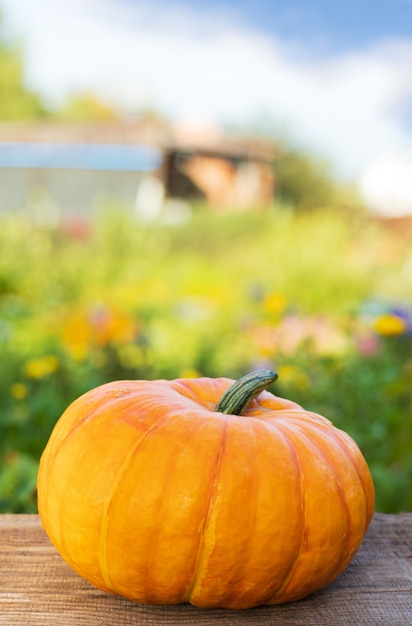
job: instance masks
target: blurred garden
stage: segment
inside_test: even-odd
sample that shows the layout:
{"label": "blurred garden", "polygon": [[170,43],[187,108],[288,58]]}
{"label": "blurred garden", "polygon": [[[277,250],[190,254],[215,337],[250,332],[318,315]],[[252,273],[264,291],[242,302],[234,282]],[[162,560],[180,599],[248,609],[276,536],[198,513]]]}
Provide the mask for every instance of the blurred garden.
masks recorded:
{"label": "blurred garden", "polygon": [[113,205],[98,209],[89,222],[43,226],[24,213],[1,216],[0,233],[0,512],[34,512],[36,508],[36,476],[39,458],[55,422],[70,402],[85,391],[113,379],[146,379],[203,376],[236,378],[253,369],[266,366],[277,369],[280,380],[270,389],[330,418],[335,425],[348,431],[360,445],[372,470],[377,490],[377,510],[389,512],[412,509],[412,425],[411,420],[412,398],[412,232],[388,228],[361,212],[334,210],[294,211],[282,205],[267,212],[216,216],[205,206],[199,206],[188,223],[173,226],[162,223],[142,224],[130,209]]}
{"label": "blurred garden", "polygon": [[[377,510],[388,513],[412,509],[412,229],[371,218],[362,208],[344,208],[345,203],[335,198],[336,186],[309,157],[284,149],[276,168],[277,199],[271,210],[217,215],[206,205],[193,206],[191,218],[183,223],[141,222],[131,208],[111,201],[81,219],[46,222],[28,208],[0,213],[0,512],[35,512],[37,464],[54,424],[71,401],[93,387],[114,379],[147,379],[201,376],[236,378],[255,368],[268,367],[278,370],[279,379],[271,390],[329,418],[334,424],[350,433],[360,446],[372,470],[377,490]],[[86,93],[75,96],[59,111],[50,112],[39,96],[25,87],[23,59],[18,48],[2,40],[0,32],[0,122],[50,118],[80,122],[112,119],[116,113]]]}

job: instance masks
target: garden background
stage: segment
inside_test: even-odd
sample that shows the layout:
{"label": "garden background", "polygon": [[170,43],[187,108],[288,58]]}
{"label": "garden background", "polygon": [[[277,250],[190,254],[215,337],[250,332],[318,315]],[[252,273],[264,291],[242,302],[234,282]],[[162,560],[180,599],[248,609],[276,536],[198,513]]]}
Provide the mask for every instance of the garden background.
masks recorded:
{"label": "garden background", "polygon": [[[412,229],[408,220],[385,221],[373,218],[350,190],[341,188],[314,158],[284,147],[276,167],[277,193],[271,208],[216,216],[205,203],[193,205],[190,219],[180,224],[140,222],[132,208],[110,201],[87,211],[90,217],[85,221],[44,223],[27,207],[0,215],[0,512],[35,512],[37,463],[55,422],[70,402],[89,389],[110,380],[128,378],[171,378],[191,376],[238,377],[250,370],[265,366],[278,370],[280,380],[270,389],[326,416],[354,437],[369,463],[376,485],[378,511],[412,510],[412,385]],[[91,96],[78,95],[58,111],[49,111],[41,99],[24,85],[23,59],[14,45],[0,44],[0,121],[39,119],[103,120],[116,113]]]}

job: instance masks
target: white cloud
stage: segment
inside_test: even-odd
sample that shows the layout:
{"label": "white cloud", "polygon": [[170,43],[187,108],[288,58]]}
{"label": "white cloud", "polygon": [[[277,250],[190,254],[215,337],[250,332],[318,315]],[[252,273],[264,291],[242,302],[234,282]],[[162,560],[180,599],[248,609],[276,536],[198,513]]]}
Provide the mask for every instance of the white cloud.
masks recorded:
{"label": "white cloud", "polygon": [[360,188],[365,200],[374,213],[383,217],[390,217],[397,218],[412,215],[412,152],[406,153],[397,152],[393,154],[389,153],[378,158],[367,167],[360,181]]}
{"label": "white cloud", "polygon": [[44,0],[39,4],[28,0],[2,0],[8,22],[25,42],[28,76],[32,84],[54,101],[73,91],[90,89],[105,98],[135,109],[150,104],[177,118],[202,118],[238,124],[247,123],[263,116],[288,129],[290,135],[327,158],[344,174],[355,176],[380,153],[412,147],[412,131],[405,128],[402,117],[404,109],[412,100],[412,41],[385,41],[371,48],[330,58],[316,58],[300,43],[277,40],[240,26],[222,11],[217,17],[178,10],[173,3],[142,2],[130,4],[112,0]]}

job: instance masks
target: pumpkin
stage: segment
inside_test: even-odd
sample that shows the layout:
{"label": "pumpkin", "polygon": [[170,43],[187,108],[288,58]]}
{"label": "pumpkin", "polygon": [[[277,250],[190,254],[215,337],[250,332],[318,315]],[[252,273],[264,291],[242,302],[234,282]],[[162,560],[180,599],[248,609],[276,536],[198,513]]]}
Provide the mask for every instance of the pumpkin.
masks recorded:
{"label": "pumpkin", "polygon": [[90,391],[72,403],[56,424],[42,456],[38,476],[38,507],[43,527],[64,559],[95,587],[146,604],[167,604],[189,602],[199,607],[247,608],[263,604],[276,604],[297,600],[329,584],[348,566],[359,547],[374,512],[374,488],[368,466],[355,442],[324,417],[305,410],[294,402],[276,396],[264,389],[278,376],[269,370],[260,370],[235,381],[225,378],[209,378],[111,382]]}

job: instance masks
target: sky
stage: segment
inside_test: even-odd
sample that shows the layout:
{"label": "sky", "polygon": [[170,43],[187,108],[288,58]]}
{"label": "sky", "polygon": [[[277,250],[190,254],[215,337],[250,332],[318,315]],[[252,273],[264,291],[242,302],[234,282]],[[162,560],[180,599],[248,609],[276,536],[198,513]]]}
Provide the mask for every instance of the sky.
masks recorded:
{"label": "sky", "polygon": [[45,0],[35,3],[30,0],[0,0],[6,34],[22,42],[28,83],[56,106],[72,93],[87,91],[131,113],[151,106],[176,121],[217,124],[247,129],[258,128],[329,162],[333,173],[342,179],[358,182],[367,200],[379,211],[390,204],[394,213],[412,212],[412,30],[412,0],[346,0],[345,4],[323,0],[168,0]]}

